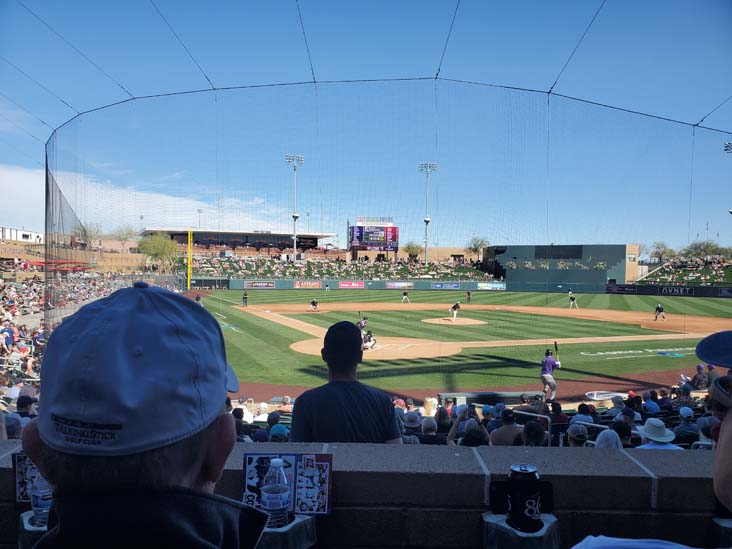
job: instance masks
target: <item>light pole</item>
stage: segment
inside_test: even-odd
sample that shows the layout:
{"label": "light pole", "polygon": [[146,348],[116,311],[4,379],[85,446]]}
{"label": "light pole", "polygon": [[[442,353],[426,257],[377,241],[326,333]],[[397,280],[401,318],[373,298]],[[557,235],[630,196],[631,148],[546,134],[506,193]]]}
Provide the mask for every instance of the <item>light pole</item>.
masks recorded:
{"label": "light pole", "polygon": [[198,217],[198,228],[200,231],[201,225],[201,219],[202,209],[197,209]]}
{"label": "light pole", "polygon": [[428,213],[429,209],[429,177],[430,173],[437,171],[437,164],[429,162],[419,162],[418,167],[419,171],[425,174],[425,216],[423,220],[425,224],[424,245],[424,264],[427,265],[428,259],[428,226],[431,220]]}
{"label": "light pole", "polygon": [[[725,153],[732,154],[732,141],[729,141],[724,143],[723,149]],[[731,209],[727,211],[731,216],[732,214],[732,209]]]}
{"label": "light pole", "polygon": [[297,221],[300,216],[297,211],[297,166],[304,163],[304,155],[296,155],[286,154],[285,157],[286,162],[292,166],[293,170],[293,180],[294,190],[293,194],[294,200],[294,204],[292,217],[293,221],[293,261],[297,260]]}

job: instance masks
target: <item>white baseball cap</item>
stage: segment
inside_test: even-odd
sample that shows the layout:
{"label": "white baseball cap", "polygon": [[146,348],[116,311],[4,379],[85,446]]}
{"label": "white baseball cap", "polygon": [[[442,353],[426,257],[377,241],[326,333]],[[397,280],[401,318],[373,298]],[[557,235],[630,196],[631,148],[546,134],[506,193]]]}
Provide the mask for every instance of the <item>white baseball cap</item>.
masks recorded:
{"label": "white baseball cap", "polygon": [[137,281],[133,287],[120,290],[105,298],[90,303],[68,318],[53,332],[45,352],[42,375],[43,391],[39,412],[38,427],[41,438],[50,447],[68,454],[118,456],[134,454],[168,445],[189,437],[203,430],[224,410],[227,393],[238,391],[238,381],[226,358],[223,335],[217,321],[204,308],[182,295]]}

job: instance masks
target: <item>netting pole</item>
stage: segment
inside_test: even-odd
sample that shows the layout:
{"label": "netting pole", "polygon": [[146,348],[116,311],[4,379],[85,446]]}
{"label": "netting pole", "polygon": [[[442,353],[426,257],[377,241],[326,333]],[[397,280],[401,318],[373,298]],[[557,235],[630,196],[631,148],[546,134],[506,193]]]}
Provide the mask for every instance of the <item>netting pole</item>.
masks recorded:
{"label": "netting pole", "polygon": [[187,290],[190,290],[191,285],[192,265],[192,246],[193,242],[192,238],[192,231],[189,227],[188,233],[187,246]]}

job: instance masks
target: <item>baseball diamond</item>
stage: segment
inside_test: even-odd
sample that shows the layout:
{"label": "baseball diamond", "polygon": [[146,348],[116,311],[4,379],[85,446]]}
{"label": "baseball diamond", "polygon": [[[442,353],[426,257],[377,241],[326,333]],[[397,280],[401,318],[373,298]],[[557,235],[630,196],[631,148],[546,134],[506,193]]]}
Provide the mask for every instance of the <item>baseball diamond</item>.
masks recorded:
{"label": "baseball diamond", "polygon": [[229,358],[244,387],[242,396],[253,396],[272,391],[296,395],[304,389],[322,383],[326,372],[319,356],[326,328],[334,322],[367,316],[377,342],[372,350],[365,351],[359,378],[373,385],[395,393],[422,397],[426,392],[445,391],[537,390],[538,384],[537,369],[544,351],[556,341],[560,348],[563,368],[556,373],[562,399],[582,398],[585,392],[596,390],[619,391],[676,384],[681,372],[689,372],[697,361],[693,350],[697,342],[707,334],[732,327],[732,303],[712,299],[673,297],[661,298],[669,314],[667,323],[654,322],[655,297],[596,294],[578,294],[584,308],[566,308],[563,294],[540,295],[524,292],[474,292],[471,305],[463,304],[457,324],[445,320],[445,308],[459,296],[457,291],[411,291],[412,304],[401,304],[401,291],[338,290],[321,293],[319,313],[307,312],[309,299],[298,290],[250,290],[249,306],[241,307],[236,290],[204,292],[203,302],[222,322]]}

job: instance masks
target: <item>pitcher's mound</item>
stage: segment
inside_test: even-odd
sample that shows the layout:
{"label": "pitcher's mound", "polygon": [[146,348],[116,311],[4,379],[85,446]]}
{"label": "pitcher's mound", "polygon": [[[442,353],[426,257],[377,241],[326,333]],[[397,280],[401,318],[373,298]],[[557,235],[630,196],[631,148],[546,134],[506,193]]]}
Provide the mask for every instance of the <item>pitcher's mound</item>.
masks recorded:
{"label": "pitcher's mound", "polygon": [[451,317],[445,317],[443,318],[437,318],[423,319],[422,322],[434,324],[460,325],[462,326],[487,324],[487,322],[479,320],[468,318],[462,318],[458,317],[453,323]]}
{"label": "pitcher's mound", "polygon": [[[376,337],[377,342],[375,348],[371,350],[365,350],[363,354],[364,361],[427,358],[443,357],[458,354],[461,350],[461,343],[451,342],[440,342],[431,340],[395,337]],[[323,345],[322,338],[296,342],[289,346],[292,350],[305,354],[319,356]]]}

